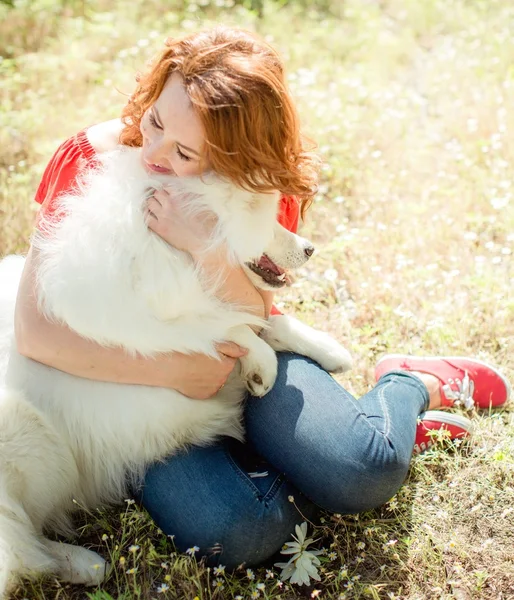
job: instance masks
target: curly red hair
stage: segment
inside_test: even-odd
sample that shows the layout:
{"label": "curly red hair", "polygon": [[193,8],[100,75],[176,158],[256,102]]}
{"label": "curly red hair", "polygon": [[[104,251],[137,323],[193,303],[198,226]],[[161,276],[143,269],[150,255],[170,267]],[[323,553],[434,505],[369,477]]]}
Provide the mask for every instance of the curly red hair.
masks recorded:
{"label": "curly red hair", "polygon": [[130,146],[140,146],[142,142],[140,123],[145,111],[155,102],[171,74],[178,72],[183,79],[186,92],[202,122],[206,137],[206,159],[215,172],[230,179],[243,188],[263,192],[274,190],[300,198],[302,218],[317,190],[320,161],[316,154],[305,147],[305,141],[300,133],[298,116],[286,83],[283,65],[277,51],[249,31],[219,26],[209,30],[166,41],[166,46],[152,62],[148,71],[138,76],[136,89],[122,112],[123,129],[120,138],[121,143]]}

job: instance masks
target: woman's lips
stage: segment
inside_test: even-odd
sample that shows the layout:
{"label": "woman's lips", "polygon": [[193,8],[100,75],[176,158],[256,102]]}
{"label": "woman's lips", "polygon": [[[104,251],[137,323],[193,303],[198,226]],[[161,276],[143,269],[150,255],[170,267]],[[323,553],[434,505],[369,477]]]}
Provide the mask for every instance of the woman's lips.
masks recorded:
{"label": "woman's lips", "polygon": [[173,174],[173,170],[167,169],[158,165],[149,163],[145,163],[147,168],[151,171],[163,174]]}

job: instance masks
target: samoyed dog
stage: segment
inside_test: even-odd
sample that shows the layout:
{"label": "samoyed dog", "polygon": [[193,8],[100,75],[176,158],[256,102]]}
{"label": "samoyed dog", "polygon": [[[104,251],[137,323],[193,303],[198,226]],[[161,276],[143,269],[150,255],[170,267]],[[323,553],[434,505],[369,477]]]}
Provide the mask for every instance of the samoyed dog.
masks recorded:
{"label": "samoyed dog", "polygon": [[78,506],[93,508],[125,499],[129,488],[140,481],[148,465],[189,444],[209,444],[222,435],[243,439],[242,404],[246,391],[262,397],[274,385],[277,369],[275,350],[290,350],[312,357],[329,371],[345,371],[352,365],[348,352],[326,334],[316,331],[287,316],[272,316],[267,323],[237,306],[224,303],[215,296],[220,282],[207,277],[186,253],[174,249],[147,228],[143,214],[148,191],[165,185],[184,199],[184,211],[215,213],[217,220],[210,245],[223,243],[233,263],[242,265],[256,286],[274,290],[288,283],[287,270],[302,265],[314,250],[308,241],[285,230],[277,222],[279,194],[252,194],[209,174],[201,178],[151,177],[144,171],[138,149],[118,149],[102,157],[98,168],[90,171],[77,189],[62,198],[63,219],[42,224],[32,243],[39,253],[37,280],[38,307],[48,319],[65,324],[79,334],[102,345],[123,347],[127,352],[149,357],[158,352],[204,353],[216,357],[215,342],[231,340],[250,350],[221,390],[210,400],[197,401],[170,389],[99,382],[78,378],[18,355],[14,342],[14,308],[24,257],[6,257],[0,264],[0,598],[17,579],[50,572],[66,581],[91,585],[102,582],[108,563],[88,549],[47,539],[45,533],[72,535],[71,515]]}

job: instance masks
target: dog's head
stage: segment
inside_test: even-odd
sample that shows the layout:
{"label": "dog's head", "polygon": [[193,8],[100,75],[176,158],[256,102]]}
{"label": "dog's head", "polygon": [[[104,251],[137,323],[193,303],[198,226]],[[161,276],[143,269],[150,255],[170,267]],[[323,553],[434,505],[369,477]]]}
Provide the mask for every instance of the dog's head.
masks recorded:
{"label": "dog's head", "polygon": [[300,267],[307,262],[314,252],[314,247],[309,241],[287,230],[275,221],[274,228],[274,234],[271,241],[266,247],[263,254],[256,259],[245,262],[243,266],[247,275],[254,285],[261,289],[273,291],[291,283],[289,271]]}
{"label": "dog's head", "polygon": [[300,268],[314,252],[314,248],[309,241],[288,231],[277,222],[280,195],[276,193],[256,193],[240,189],[229,182],[210,173],[199,178],[174,178],[162,183],[174,193],[184,194],[184,209],[192,214],[203,212],[214,212],[217,217],[217,224],[206,249],[222,243],[226,244],[234,264],[241,264],[253,284],[260,289],[275,290],[291,283],[288,270]]}
{"label": "dog's head", "polygon": [[243,190],[211,174],[199,178],[184,178],[170,182],[168,186],[176,193],[185,193],[188,199],[184,209],[192,213],[204,211],[214,212],[218,220],[212,238],[207,246],[214,246],[222,242],[226,244],[234,264],[240,264],[254,285],[259,288],[273,291],[291,283],[288,270],[300,268],[314,252],[314,248],[309,241],[287,230],[277,222],[280,195],[276,193],[257,193]]}

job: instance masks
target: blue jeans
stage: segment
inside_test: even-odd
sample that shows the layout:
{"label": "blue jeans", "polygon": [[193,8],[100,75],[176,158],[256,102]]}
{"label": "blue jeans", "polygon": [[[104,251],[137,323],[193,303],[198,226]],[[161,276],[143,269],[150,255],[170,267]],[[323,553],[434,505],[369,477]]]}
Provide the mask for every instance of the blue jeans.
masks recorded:
{"label": "blue jeans", "polygon": [[263,398],[248,397],[245,412],[247,442],[242,444],[226,437],[211,447],[193,447],[149,468],[141,495],[142,502],[159,527],[168,535],[174,535],[177,548],[183,551],[196,545],[212,566],[219,563],[232,568],[244,562],[249,566],[258,564],[271,557],[289,539],[295,525],[305,520],[315,518],[320,509],[341,513],[355,513],[380,506],[394,495],[405,479],[413,450],[417,418],[428,406],[428,392],[421,380],[406,372],[393,372],[382,377],[374,389],[357,401],[316,363],[302,356],[290,353],[279,353],[278,377],[274,388]]}

